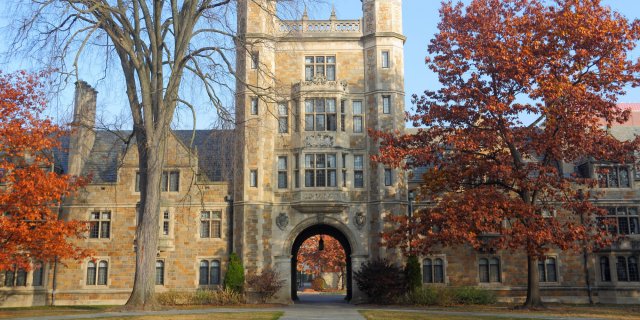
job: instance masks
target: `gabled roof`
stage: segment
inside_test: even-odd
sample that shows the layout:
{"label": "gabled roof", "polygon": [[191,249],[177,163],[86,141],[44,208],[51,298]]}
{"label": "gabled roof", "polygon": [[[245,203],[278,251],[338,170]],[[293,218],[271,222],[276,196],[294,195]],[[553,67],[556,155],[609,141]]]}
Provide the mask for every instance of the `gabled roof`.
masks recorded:
{"label": "gabled roof", "polygon": [[[199,170],[203,175],[199,179],[206,181],[232,181],[233,175],[234,140],[233,130],[196,130],[192,148],[193,153],[197,150]],[[118,161],[127,150],[126,144],[120,137],[125,138],[130,135],[131,131],[110,132],[97,130],[93,147],[85,163],[81,175],[87,175],[93,172],[92,183],[108,183],[117,181],[117,175]],[[62,150],[54,149],[54,155],[64,173],[68,173],[68,165],[69,135],[59,138]],[[173,133],[187,148],[191,145],[192,130],[178,130]],[[135,138],[133,138],[129,148],[135,147]]]}

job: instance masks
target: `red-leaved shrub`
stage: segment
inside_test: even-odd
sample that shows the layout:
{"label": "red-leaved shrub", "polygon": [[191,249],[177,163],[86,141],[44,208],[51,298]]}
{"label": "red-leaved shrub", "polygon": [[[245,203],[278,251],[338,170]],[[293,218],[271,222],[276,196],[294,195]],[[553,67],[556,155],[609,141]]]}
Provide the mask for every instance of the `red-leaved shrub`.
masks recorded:
{"label": "red-leaved shrub", "polygon": [[251,288],[257,291],[258,296],[262,303],[266,303],[267,300],[273,298],[277,298],[276,294],[279,290],[285,286],[287,280],[280,280],[281,274],[278,270],[272,268],[264,267],[260,273],[253,273],[247,276],[246,281],[247,287]]}
{"label": "red-leaved shrub", "polygon": [[405,293],[405,284],[402,275],[402,269],[397,267],[391,262],[386,259],[369,260],[361,265],[360,270],[353,273],[353,278],[356,282],[358,289],[366,294],[369,298],[371,302],[380,304],[393,303],[397,297],[402,297]]}

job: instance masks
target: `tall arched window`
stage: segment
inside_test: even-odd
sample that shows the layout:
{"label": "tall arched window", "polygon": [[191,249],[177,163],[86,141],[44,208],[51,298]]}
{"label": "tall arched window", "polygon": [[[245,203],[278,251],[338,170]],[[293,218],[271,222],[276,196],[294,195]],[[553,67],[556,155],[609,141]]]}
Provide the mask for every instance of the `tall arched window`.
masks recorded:
{"label": "tall arched window", "polygon": [[629,257],[628,261],[629,275],[629,280],[632,281],[636,281],[634,282],[640,281],[640,277],[638,267],[638,258],[636,257]]}
{"label": "tall arched window", "polygon": [[432,273],[432,263],[431,259],[424,259],[423,262],[423,283],[431,283],[433,282]]}
{"label": "tall arched window", "polygon": [[501,282],[500,277],[500,262],[498,258],[491,258],[490,261],[490,270],[491,282]]}
{"label": "tall arched window", "polygon": [[157,260],[156,263],[156,277],[155,284],[158,285],[164,285],[164,262],[161,260]]}
{"label": "tall arched window", "polygon": [[621,256],[620,255],[617,259],[616,263],[617,277],[618,281],[628,281],[627,275],[627,271],[626,258]]}
{"label": "tall arched window", "polygon": [[443,260],[439,258],[438,258],[434,260],[434,283],[443,283],[444,281],[444,277]]}
{"label": "tall arched window", "polygon": [[209,262],[205,260],[204,260],[200,262],[200,276],[199,283],[200,285],[204,285],[208,284],[209,272]]}
{"label": "tall arched window", "polygon": [[212,260],[211,262],[210,275],[210,283],[208,284],[220,284],[220,262],[217,260]]}
{"label": "tall arched window", "polygon": [[89,285],[95,285],[96,281],[96,263],[92,261],[90,261],[88,262],[87,273],[87,279],[86,284]]}
{"label": "tall arched window", "polygon": [[606,257],[601,257],[600,260],[601,280],[601,281],[606,282],[610,282],[611,280],[610,270],[609,259]]}
{"label": "tall arched window", "polygon": [[479,261],[479,276],[480,282],[484,282],[486,283],[490,282],[489,273],[489,268],[488,259],[482,257]]}
{"label": "tall arched window", "polygon": [[35,286],[42,286],[43,282],[43,267],[44,267],[43,263],[39,261],[40,262],[36,262],[34,271],[33,272],[33,281],[32,285]]}
{"label": "tall arched window", "polygon": [[107,285],[108,266],[108,262],[106,261],[101,261],[99,262],[98,273],[98,285]]}
{"label": "tall arched window", "polygon": [[555,282],[557,281],[556,268],[556,259],[551,257],[546,259],[546,264],[547,280],[550,282]]}

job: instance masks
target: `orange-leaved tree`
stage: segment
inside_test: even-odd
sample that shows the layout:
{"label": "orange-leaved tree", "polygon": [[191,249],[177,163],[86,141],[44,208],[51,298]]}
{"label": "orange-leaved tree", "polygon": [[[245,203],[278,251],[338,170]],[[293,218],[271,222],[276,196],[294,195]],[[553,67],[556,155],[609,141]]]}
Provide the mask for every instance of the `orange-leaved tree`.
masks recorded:
{"label": "orange-leaved tree", "polygon": [[93,253],[72,243],[70,240],[83,238],[82,233],[88,231],[88,223],[81,221],[63,221],[59,219],[58,209],[61,199],[87,183],[87,178],[71,177],[56,172],[52,149],[59,147],[58,138],[65,132],[41,114],[47,103],[42,79],[47,73],[33,74],[21,71],[11,74],[0,74],[0,270],[31,270],[38,263],[50,263],[67,259],[85,259]]}
{"label": "orange-leaved tree", "polygon": [[[345,252],[341,244],[333,237],[325,235],[318,235],[309,238],[303,242],[297,254],[298,266],[298,271],[310,272],[319,277],[321,272],[336,273],[344,289],[344,281],[346,273],[346,257]],[[319,251],[319,245],[320,239],[323,239],[324,245],[324,249]]]}
{"label": "orange-leaved tree", "polygon": [[[407,114],[407,120],[424,128],[413,134],[369,131],[381,145],[380,154],[372,157],[375,161],[405,168],[428,167],[419,191],[419,201],[429,201],[429,205],[413,216],[392,216],[389,221],[397,223],[397,228],[384,233],[385,246],[402,248],[408,254],[431,254],[443,246],[470,244],[474,247],[525,253],[528,257],[528,286],[525,307],[542,307],[537,264],[550,249],[575,250],[600,248],[611,244],[613,235],[601,229],[597,217],[607,213],[590,203],[599,193],[584,191],[595,188],[598,180],[560,170],[586,158],[617,163],[635,163],[639,140],[620,142],[605,132],[613,123],[626,121],[630,113],[616,107],[616,97],[624,94],[625,85],[637,86],[640,63],[627,60],[627,54],[640,38],[640,22],[629,21],[596,0],[474,0],[466,8],[461,4],[443,3],[438,32],[427,49],[432,56],[425,58],[429,68],[438,75],[443,88],[427,92],[420,98],[413,96],[417,114]],[[519,120],[522,114],[532,114],[538,119],[526,125]]]}

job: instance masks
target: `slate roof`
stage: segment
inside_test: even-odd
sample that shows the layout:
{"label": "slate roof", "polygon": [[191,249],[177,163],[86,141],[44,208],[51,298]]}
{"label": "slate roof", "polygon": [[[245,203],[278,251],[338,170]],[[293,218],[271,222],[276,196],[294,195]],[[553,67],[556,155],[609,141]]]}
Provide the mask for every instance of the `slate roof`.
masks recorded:
{"label": "slate roof", "polygon": [[[233,175],[233,161],[234,151],[233,130],[196,130],[192,148],[194,154],[197,149],[199,170],[203,175],[200,181],[232,181]],[[108,183],[117,181],[117,172],[118,160],[126,151],[127,146],[122,138],[127,138],[132,131],[121,131],[117,132],[97,131],[93,147],[85,164],[81,175],[87,175],[93,172],[92,183]],[[55,157],[64,173],[68,173],[68,160],[69,136],[64,136],[58,139],[61,143],[62,150],[54,150]],[[187,148],[191,144],[192,130],[176,130],[175,134]],[[129,147],[135,147],[135,137]]]}
{"label": "slate roof", "polygon": [[[623,141],[627,141],[635,139],[635,135],[640,135],[640,126],[613,126],[609,131],[610,134],[618,140]],[[414,174],[414,178],[409,180],[410,183],[419,183],[423,182],[421,175],[427,171],[429,167],[418,167],[411,170]],[[579,166],[575,165],[574,168],[574,173],[576,173],[583,178],[583,173],[580,171]],[[406,130],[408,134],[417,134],[417,128],[409,128]],[[638,107],[640,110],[640,104],[632,104],[632,107]],[[621,104],[624,105],[629,105],[627,104]]]}
{"label": "slate roof", "polygon": [[197,149],[199,169],[209,181],[232,181],[233,177],[233,161],[235,153],[234,133],[233,130],[196,130],[192,145],[191,141],[193,132],[192,130],[173,130],[174,134],[184,143],[187,148],[191,145],[194,152]]}
{"label": "slate roof", "polygon": [[618,140],[623,141],[627,141],[635,139],[635,135],[640,135],[640,126],[614,126],[609,130],[610,134]]}

